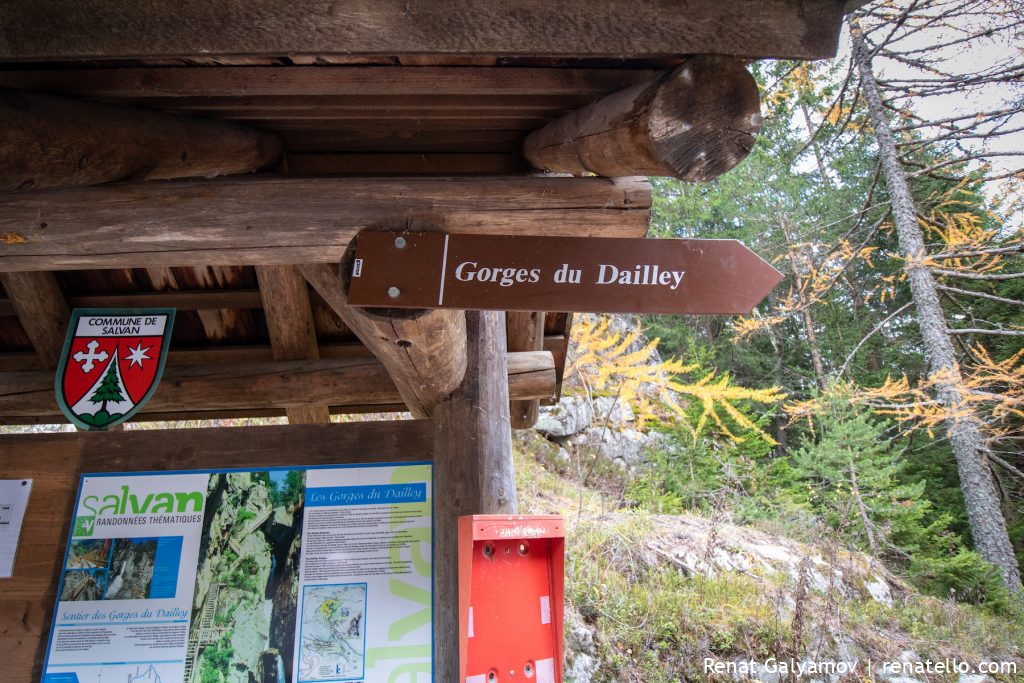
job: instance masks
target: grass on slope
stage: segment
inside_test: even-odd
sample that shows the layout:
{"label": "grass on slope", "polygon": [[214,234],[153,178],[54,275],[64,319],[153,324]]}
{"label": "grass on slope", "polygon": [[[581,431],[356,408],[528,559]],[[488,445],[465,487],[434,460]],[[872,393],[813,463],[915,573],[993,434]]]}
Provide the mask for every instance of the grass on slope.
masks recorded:
{"label": "grass on slope", "polygon": [[[567,609],[575,611],[594,632],[596,652],[601,664],[594,681],[632,681],[654,683],[708,680],[699,667],[704,658],[763,661],[767,658],[812,657],[822,641],[833,642],[819,624],[827,623],[876,661],[899,660],[901,653],[910,649],[923,659],[955,658],[971,662],[1024,656],[1024,615],[1000,616],[981,608],[913,594],[889,607],[872,600],[836,598],[808,591],[804,600],[794,598],[799,592],[790,577],[721,572],[713,576],[689,575],[647,553],[646,542],[653,530],[649,515],[643,511],[612,511],[606,497],[559,476],[550,465],[557,448],[539,438],[517,440],[516,467],[520,511],[525,514],[559,513],[567,517]],[[1020,662],[1016,677],[1003,677],[1002,681],[1024,682],[1024,662]],[[957,680],[934,677],[929,680]]]}

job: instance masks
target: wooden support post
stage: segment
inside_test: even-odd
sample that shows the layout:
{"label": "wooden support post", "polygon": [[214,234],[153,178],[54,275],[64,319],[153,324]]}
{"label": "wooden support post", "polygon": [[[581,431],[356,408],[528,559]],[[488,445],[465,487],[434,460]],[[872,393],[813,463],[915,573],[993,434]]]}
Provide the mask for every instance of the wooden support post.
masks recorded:
{"label": "wooden support post", "polygon": [[409,410],[416,417],[430,417],[434,407],[453,392],[460,384],[466,371],[466,328],[465,315],[462,311],[439,310],[419,312],[396,312],[395,316],[374,314],[348,305],[343,289],[343,282],[337,267],[324,264],[311,264],[299,266],[301,272],[331,308],[388,370]]}
{"label": "wooden support post", "polygon": [[647,83],[627,88],[567,115],[530,134],[524,144],[524,154],[535,167],[551,171],[581,175],[588,173],[610,177],[634,175],[670,176],[689,181],[708,181],[731,169],[751,152],[761,121],[757,84],[740,60],[715,56],[697,56],[675,70]]}
{"label": "wooden support post", "polygon": [[[256,266],[256,273],[260,288],[274,360],[318,360],[320,356],[316,336],[316,332],[306,280],[295,266]],[[289,423],[300,424],[330,423],[329,407],[325,404],[287,408]]]}
{"label": "wooden support post", "polygon": [[435,648],[435,681],[457,681],[459,672],[458,587],[458,517],[469,514],[515,514],[517,507],[512,459],[504,349],[506,345],[504,320],[501,312],[466,312],[468,347],[466,376],[458,392],[434,408],[435,438],[434,569],[435,585],[434,616]]}
{"label": "wooden support post", "polygon": [[46,272],[26,272],[22,273],[0,273],[0,281],[44,369],[53,371],[57,368],[62,350],[70,317],[70,309],[53,274]]}
{"label": "wooden support post", "polygon": [[[509,311],[506,315],[506,326],[508,347],[508,351],[538,351],[543,348],[544,326],[545,312],[525,312]],[[510,415],[512,427],[518,429],[526,429],[531,427],[536,423],[539,412],[539,400],[512,401],[510,405]]]}
{"label": "wooden support post", "polygon": [[0,89],[0,127],[4,132],[0,144],[0,192],[88,185],[128,179],[159,179],[212,176],[251,172],[276,161],[282,152],[281,144],[273,134],[241,126],[135,108],[74,99],[62,96]]}

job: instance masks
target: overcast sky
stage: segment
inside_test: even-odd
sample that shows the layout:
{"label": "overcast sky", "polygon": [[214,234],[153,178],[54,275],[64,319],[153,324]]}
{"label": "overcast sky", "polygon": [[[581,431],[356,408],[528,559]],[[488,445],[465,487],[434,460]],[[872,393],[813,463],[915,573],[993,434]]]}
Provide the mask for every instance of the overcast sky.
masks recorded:
{"label": "overcast sky", "polygon": [[[1024,31],[1003,31],[989,37],[978,38],[946,48],[935,47],[979,32],[977,19],[963,18],[952,25],[929,29],[913,36],[890,43],[889,49],[909,53],[908,57],[925,59],[947,74],[967,74],[997,70],[1009,64],[1024,65]],[[961,88],[958,92],[930,97],[914,97],[910,107],[923,118],[935,120],[1005,108],[1024,108],[1024,78],[1013,82]],[[994,173],[1020,171],[1024,166],[1024,131],[970,141],[966,144],[972,152],[998,153],[988,158]],[[934,79],[935,75],[892,59],[878,57],[873,65],[880,79]],[[1024,113],[1019,112],[1000,124],[1000,129],[1006,131],[1024,127]],[[850,52],[849,32],[844,30],[840,45],[839,59],[848,60]],[[1024,229],[1024,212],[1019,211],[1007,217],[1010,228]],[[1024,178],[1018,177],[1000,184],[1010,186],[1020,196],[1024,196]],[[925,129],[924,134],[929,137],[939,133],[938,129]],[[977,6],[981,0],[959,3],[965,7]],[[990,187],[987,194],[994,195],[998,188]],[[926,55],[912,52],[928,48]],[[874,34],[875,40],[881,39],[881,34]],[[904,7],[906,0],[897,4]],[[1024,8],[1017,11],[1024,14]]]}

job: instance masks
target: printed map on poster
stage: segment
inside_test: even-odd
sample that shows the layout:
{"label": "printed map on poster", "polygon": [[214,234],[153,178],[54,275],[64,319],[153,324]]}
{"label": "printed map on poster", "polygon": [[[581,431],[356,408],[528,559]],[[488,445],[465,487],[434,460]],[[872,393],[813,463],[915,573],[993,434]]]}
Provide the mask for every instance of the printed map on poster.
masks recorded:
{"label": "printed map on poster", "polygon": [[64,561],[44,672],[44,683],[315,683],[335,681],[387,682],[399,672],[415,671],[427,681],[432,675],[431,465],[413,463],[400,465],[101,475],[83,475]]}
{"label": "printed map on poster", "polygon": [[365,631],[363,627],[366,603],[366,584],[344,584],[335,586],[308,586],[303,592],[300,632],[300,680],[313,681],[362,678],[365,659]]}

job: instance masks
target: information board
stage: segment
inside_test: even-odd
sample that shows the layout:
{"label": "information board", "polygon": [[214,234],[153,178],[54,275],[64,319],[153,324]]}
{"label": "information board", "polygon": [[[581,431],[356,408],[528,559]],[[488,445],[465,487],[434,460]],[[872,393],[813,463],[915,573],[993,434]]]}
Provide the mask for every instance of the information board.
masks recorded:
{"label": "information board", "polygon": [[403,674],[424,680],[432,679],[432,476],[430,463],[186,472],[82,475],[62,571],[44,669],[43,683],[214,683],[236,681],[291,683],[343,681],[385,682]]}

